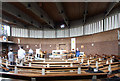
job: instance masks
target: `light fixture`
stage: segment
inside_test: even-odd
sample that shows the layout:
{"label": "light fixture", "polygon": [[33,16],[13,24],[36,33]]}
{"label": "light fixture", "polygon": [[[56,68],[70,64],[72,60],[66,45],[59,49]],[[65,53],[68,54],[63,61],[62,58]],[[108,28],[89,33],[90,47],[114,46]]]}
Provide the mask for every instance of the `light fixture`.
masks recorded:
{"label": "light fixture", "polygon": [[63,24],[59,26],[62,28],[64,28],[66,26]]}
{"label": "light fixture", "polygon": [[58,13],[62,14],[64,11],[62,10]]}
{"label": "light fixture", "polygon": [[33,24],[33,21],[31,21],[31,24]]}
{"label": "light fixture", "polygon": [[29,45],[26,45],[26,48],[29,48]]}
{"label": "light fixture", "polygon": [[29,7],[31,7],[31,4],[26,5]]}
{"label": "light fixture", "polygon": [[13,22],[16,23],[15,19]]}
{"label": "light fixture", "polygon": [[20,39],[18,37],[18,44],[20,44]]}
{"label": "light fixture", "polygon": [[43,18],[43,15],[41,15],[41,18]]}
{"label": "light fixture", "polygon": [[19,15],[18,13],[18,17],[21,17],[20,13]]}
{"label": "light fixture", "polygon": [[51,45],[50,46],[51,48]]}
{"label": "light fixture", "polygon": [[84,48],[84,45],[81,45],[81,48]]}
{"label": "light fixture", "polygon": [[91,45],[94,46],[93,42]]}
{"label": "light fixture", "polygon": [[50,25],[50,20],[49,23]]}
{"label": "light fixture", "polygon": [[27,27],[25,24],[24,27]]}

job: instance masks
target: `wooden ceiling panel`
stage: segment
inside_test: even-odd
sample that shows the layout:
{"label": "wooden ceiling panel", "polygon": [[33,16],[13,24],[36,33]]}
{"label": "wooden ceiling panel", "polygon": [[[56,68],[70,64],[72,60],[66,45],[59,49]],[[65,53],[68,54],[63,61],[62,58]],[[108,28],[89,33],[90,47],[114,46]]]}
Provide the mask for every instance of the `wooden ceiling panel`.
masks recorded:
{"label": "wooden ceiling panel", "polygon": [[100,3],[96,2],[89,2],[88,5],[88,15],[87,16],[89,17],[100,14],[100,13],[104,13],[108,7],[109,6],[109,2],[98,2]]}
{"label": "wooden ceiling panel", "polygon": [[77,20],[83,17],[84,9],[84,3],[80,2],[64,2],[63,4],[64,10],[67,12],[65,12],[67,16],[70,21],[73,20]]}
{"label": "wooden ceiling panel", "polygon": [[113,9],[118,8],[119,7],[120,9],[120,2],[117,4],[116,5]]}
{"label": "wooden ceiling panel", "polygon": [[54,22],[59,22],[63,21],[63,19],[61,15],[60,15],[56,5],[54,2],[42,2],[44,3],[39,3],[39,5],[47,14],[51,19],[53,19]]}
{"label": "wooden ceiling panel", "polygon": [[[69,21],[79,20],[84,18],[85,4],[85,2],[61,2],[65,12],[66,16],[67,16]],[[59,13],[59,10],[58,10],[56,5],[55,2],[38,2],[38,4],[43,10],[54,22],[56,26],[62,22],[64,22],[63,18],[62,17]],[[109,6],[110,2],[88,2],[88,12],[87,17],[91,17],[97,15],[101,13],[105,13],[105,12]],[[22,3],[18,2],[8,2],[11,4],[18,8],[18,9],[22,11],[26,14],[30,16],[32,18],[39,22],[43,25],[48,25],[46,22],[41,19],[31,11],[28,9],[26,9],[26,8]],[[119,7],[120,7],[120,3],[119,3],[112,9]],[[20,20],[19,18],[18,20]],[[22,20],[21,22],[23,22]]]}
{"label": "wooden ceiling panel", "polygon": [[9,17],[10,18],[14,20],[16,20],[16,23],[18,21],[24,23],[24,24],[29,26],[33,25],[26,22],[25,21],[18,18],[13,15],[10,14],[3,10],[2,9],[2,14],[4,14],[4,15]]}
{"label": "wooden ceiling panel", "polygon": [[19,2],[8,2],[11,4],[18,8],[18,9],[22,11],[26,14],[29,15],[29,16],[42,24],[47,24],[41,19],[28,9],[21,3]]}

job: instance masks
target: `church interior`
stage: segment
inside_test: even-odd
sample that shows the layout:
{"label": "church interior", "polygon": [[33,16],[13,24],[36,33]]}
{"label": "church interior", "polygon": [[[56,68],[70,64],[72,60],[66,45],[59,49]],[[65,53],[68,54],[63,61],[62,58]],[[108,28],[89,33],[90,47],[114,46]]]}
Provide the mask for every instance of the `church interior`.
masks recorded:
{"label": "church interior", "polygon": [[56,81],[120,81],[120,1],[116,0],[111,2],[104,1],[106,2],[92,2],[88,0],[83,1],[79,2],[76,2],[77,0],[71,2],[66,0],[68,2],[60,1],[54,1],[50,0],[50,3],[48,0],[44,1],[37,1],[32,0],[31,2],[21,1],[12,2],[12,1],[0,1],[0,76],[0,80],[7,81],[38,81],[42,80],[49,81],[47,80]]}

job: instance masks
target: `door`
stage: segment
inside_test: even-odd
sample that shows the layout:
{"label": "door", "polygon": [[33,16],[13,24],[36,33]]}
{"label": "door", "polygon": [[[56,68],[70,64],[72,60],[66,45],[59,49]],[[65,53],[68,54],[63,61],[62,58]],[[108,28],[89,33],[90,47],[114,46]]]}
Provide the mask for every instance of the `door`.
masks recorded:
{"label": "door", "polygon": [[119,42],[118,49],[118,55],[120,55],[120,44]]}
{"label": "door", "polygon": [[66,50],[66,44],[59,44],[59,50]]}

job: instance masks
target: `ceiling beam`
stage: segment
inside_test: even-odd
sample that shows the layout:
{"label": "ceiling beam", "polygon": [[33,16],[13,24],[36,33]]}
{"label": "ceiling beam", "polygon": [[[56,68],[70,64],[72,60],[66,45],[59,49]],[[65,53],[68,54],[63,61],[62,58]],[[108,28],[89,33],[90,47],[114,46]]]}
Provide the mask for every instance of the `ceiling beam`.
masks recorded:
{"label": "ceiling beam", "polygon": [[69,25],[69,21],[65,13],[64,9],[62,5],[62,3],[58,2],[56,2],[57,10],[58,8],[59,12],[62,16],[66,25],[69,27],[71,27]]}
{"label": "ceiling beam", "polygon": [[88,2],[85,2],[85,7],[84,14],[84,18],[83,22],[85,25],[86,21],[86,17],[88,13]]}
{"label": "ceiling beam", "polygon": [[55,28],[55,26],[53,20],[49,17],[45,11],[42,10],[44,9],[41,9],[39,5],[37,3],[33,2],[32,3],[28,2],[22,2],[22,3],[26,8],[30,10],[36,15],[44,21],[53,28]]}
{"label": "ceiling beam", "polygon": [[23,27],[24,28],[29,27],[24,24],[14,19],[7,16],[3,14],[2,15],[2,19],[5,23],[9,23],[10,22],[14,24],[12,25],[19,25],[19,27]]}
{"label": "ceiling beam", "polygon": [[12,19],[7,16],[6,17],[3,13],[2,15],[2,20],[6,22],[10,22],[16,24],[14,21],[16,21]]}
{"label": "ceiling beam", "polygon": [[35,27],[39,28],[43,26],[42,25],[30,17],[26,14],[21,11],[12,5],[8,3],[3,3],[2,6],[2,10],[3,10],[12,15],[26,22],[27,23],[28,23],[34,26]]}
{"label": "ceiling beam", "polygon": [[120,3],[118,2],[111,2],[109,5],[109,6],[105,12],[105,17],[109,15],[109,14],[117,3]]}

